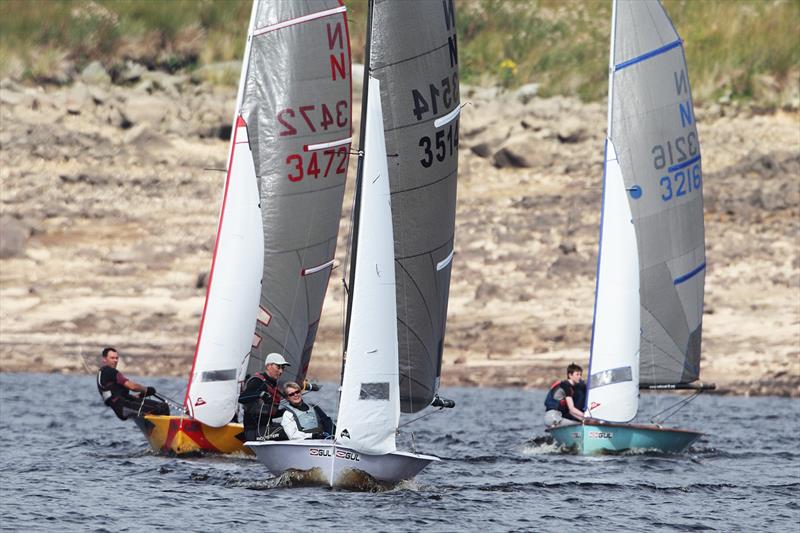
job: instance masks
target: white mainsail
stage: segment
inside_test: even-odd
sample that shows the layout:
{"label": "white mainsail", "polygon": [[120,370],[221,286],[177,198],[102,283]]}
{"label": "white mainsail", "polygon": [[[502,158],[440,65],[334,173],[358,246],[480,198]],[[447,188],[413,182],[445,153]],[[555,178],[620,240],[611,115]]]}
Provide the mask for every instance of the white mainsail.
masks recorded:
{"label": "white mainsail", "polygon": [[184,403],[192,417],[212,427],[220,427],[230,422],[237,408],[238,382],[251,346],[259,302],[260,286],[263,269],[264,245],[256,175],[246,124],[239,114],[239,110],[249,62],[251,37],[257,6],[255,1],[252,10],[239,87],[227,176],[220,215],[218,234],[208,282],[208,289],[197,342],[194,362]]}
{"label": "white mainsail", "polygon": [[352,307],[350,318],[351,327],[348,339],[337,426],[337,442],[360,452],[374,454],[386,454],[396,450],[395,436],[400,416],[398,354],[395,283],[394,246],[389,182],[379,81],[370,77],[368,87],[364,165],[362,176],[358,234]]}

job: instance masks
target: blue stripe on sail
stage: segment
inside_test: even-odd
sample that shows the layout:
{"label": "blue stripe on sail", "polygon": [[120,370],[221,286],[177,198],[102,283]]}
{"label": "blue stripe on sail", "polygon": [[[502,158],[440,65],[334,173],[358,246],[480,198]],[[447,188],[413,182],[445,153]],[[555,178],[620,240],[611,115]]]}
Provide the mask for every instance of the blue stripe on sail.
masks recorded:
{"label": "blue stripe on sail", "polygon": [[682,169],[691,165],[700,160],[701,156],[698,155],[682,163],[677,164],[672,166],[668,168],[668,172],[673,172]]}
{"label": "blue stripe on sail", "polygon": [[691,271],[684,275],[679,277],[674,280],[674,285],[677,285],[686,281],[690,279],[706,268],[706,264],[704,261],[703,263]]}
{"label": "blue stripe on sail", "polygon": [[679,39],[661,47],[636,57],[616,65],[615,66],[615,72],[621,70],[639,62],[643,61],[666,52],[681,45],[682,43],[681,39]]}

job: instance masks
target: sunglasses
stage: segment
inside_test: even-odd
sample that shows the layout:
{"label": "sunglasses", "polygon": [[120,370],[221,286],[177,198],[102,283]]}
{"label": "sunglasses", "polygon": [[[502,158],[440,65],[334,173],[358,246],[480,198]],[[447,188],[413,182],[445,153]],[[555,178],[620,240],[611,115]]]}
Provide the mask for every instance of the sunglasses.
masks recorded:
{"label": "sunglasses", "polygon": [[287,397],[302,395],[300,391],[293,391],[295,392],[287,393]]}

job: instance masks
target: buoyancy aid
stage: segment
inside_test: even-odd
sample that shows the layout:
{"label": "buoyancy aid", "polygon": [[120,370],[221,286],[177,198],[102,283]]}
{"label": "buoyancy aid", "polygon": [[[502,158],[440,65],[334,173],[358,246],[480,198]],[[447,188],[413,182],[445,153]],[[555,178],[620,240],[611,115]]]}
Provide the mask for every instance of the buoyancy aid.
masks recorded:
{"label": "buoyancy aid", "polygon": [[294,417],[296,423],[299,430],[306,433],[317,433],[323,430],[319,415],[317,412],[316,406],[308,406],[308,409],[304,411],[288,403],[285,407]]}
{"label": "buoyancy aid", "polygon": [[[245,416],[253,417],[266,416],[268,421],[270,416],[274,416],[281,398],[278,389],[276,380],[261,372],[257,372],[245,383],[245,389],[239,398],[239,402],[243,404],[243,408]],[[263,391],[267,393],[268,400],[262,401],[260,395]],[[261,383],[253,383],[254,380]]]}
{"label": "buoyancy aid", "polygon": [[[572,396],[573,392],[572,384],[567,379],[562,381],[555,381],[551,386],[546,396],[544,403],[547,410],[558,410],[562,412],[568,412],[568,408],[565,397]],[[564,398],[558,399],[555,398],[555,394],[559,389],[563,389],[564,393],[565,393]]]}
{"label": "buoyancy aid", "polygon": [[[109,405],[118,397],[128,397],[129,395],[126,388],[117,383],[117,379],[118,371],[108,366],[103,366],[98,370],[97,379],[97,388],[106,406]],[[105,373],[105,381],[103,375],[105,369],[109,369]]]}

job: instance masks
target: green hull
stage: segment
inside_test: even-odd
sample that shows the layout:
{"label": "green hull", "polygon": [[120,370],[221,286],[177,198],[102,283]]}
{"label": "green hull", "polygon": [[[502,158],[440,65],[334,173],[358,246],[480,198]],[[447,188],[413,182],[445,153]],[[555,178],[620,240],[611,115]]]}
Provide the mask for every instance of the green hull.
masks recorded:
{"label": "green hull", "polygon": [[560,445],[573,449],[582,455],[625,452],[631,450],[647,450],[665,453],[679,453],[684,451],[703,434],[701,433],[679,429],[669,429],[645,425],[606,423],[593,420],[581,424],[552,428],[547,430]]}

